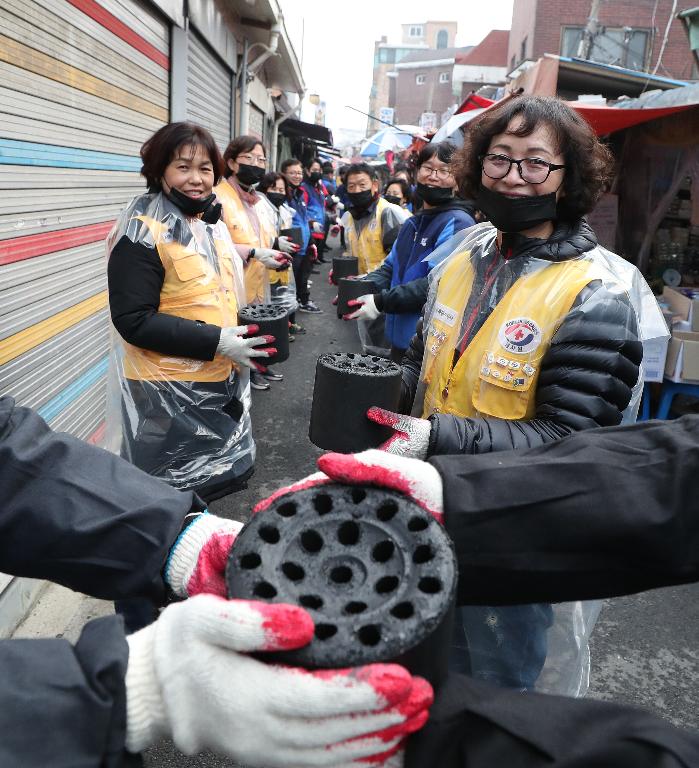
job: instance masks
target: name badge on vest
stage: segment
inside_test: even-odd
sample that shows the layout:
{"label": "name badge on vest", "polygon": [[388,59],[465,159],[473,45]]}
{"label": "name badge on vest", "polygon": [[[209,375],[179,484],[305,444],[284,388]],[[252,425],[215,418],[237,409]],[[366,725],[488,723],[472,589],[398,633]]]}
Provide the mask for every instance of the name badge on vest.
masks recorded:
{"label": "name badge on vest", "polygon": [[501,327],[499,331],[498,338],[502,347],[511,353],[522,354],[529,354],[535,350],[540,346],[542,339],[541,331],[538,325],[531,319],[524,317],[520,317],[505,322]]}
{"label": "name badge on vest", "polygon": [[444,324],[451,327],[456,321],[458,315],[457,311],[437,301],[434,308],[434,320],[439,321]]}

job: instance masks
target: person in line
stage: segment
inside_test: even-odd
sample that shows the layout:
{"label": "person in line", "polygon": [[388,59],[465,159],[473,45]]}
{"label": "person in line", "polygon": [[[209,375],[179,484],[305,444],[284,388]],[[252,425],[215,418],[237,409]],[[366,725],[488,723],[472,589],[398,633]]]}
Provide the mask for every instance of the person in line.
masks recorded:
{"label": "person in line", "polygon": [[416,199],[417,195],[416,188],[414,181],[413,170],[408,163],[399,162],[394,164],[393,175],[396,178],[401,178],[408,184],[409,190],[409,197],[407,206],[408,210],[412,213],[416,212],[420,207],[416,205]]}
{"label": "person in line", "polygon": [[[425,146],[417,158],[417,190],[424,202],[420,211],[404,223],[386,260],[366,277],[376,285],[376,289],[350,303],[357,308],[345,318],[372,321],[385,312],[385,333],[390,345],[390,359],[400,363],[413,335],[428,293],[428,274],[447,254],[438,248],[456,234],[474,224],[472,207],[465,201],[455,195],[456,183],[450,165],[456,147],[446,141]],[[398,183],[408,184],[399,177]]]}
{"label": "person in line", "polygon": [[[265,209],[266,203],[255,190],[264,175],[267,163],[265,149],[261,142],[254,136],[244,135],[231,140],[224,153],[224,178],[213,190],[223,207],[223,218],[237,251],[244,262],[246,301],[248,305],[270,303],[270,275],[289,269],[292,257],[297,248],[289,239],[279,236],[272,217]],[[250,386],[257,390],[268,390],[271,382],[282,381],[283,375],[267,366],[264,371],[250,370]]]}
{"label": "person in line", "polygon": [[224,569],[231,545],[242,524],[210,515],[195,493],[177,491],[110,453],[65,434],[53,433],[39,416],[4,396],[0,401],[0,569],[7,574],[48,580],[102,599],[143,596],[162,604],[171,592],[181,601],[168,605],[154,624],[127,637],[120,617],[112,615],[87,622],[75,646],[62,639],[0,639],[0,765],[11,767],[82,766],[86,768],[134,768],[143,764],[139,752],[168,737],[188,756],[207,750],[256,768],[368,765],[362,760],[394,753],[407,735],[424,724],[432,697],[430,685],[395,664],[376,664],[350,669],[309,672],[264,662],[264,653],[301,647],[313,639],[314,622],[305,609],[291,605],[225,599]]}
{"label": "person in line", "polygon": [[399,206],[403,208],[407,208],[410,194],[409,186],[406,180],[401,177],[393,177],[388,179],[384,187],[383,194],[384,199],[388,202]]}
{"label": "person in line", "polygon": [[[338,173],[339,183],[336,188],[336,195],[338,198],[342,207],[338,211],[346,211],[349,207],[349,199],[347,195],[346,178],[347,165],[344,165],[339,168]],[[343,253],[346,248],[346,242],[345,231],[340,219],[339,223],[340,227],[340,242]]]}
{"label": "person in line", "polygon": [[299,312],[314,314],[319,314],[323,312],[311,301],[308,283],[313,264],[318,258],[317,249],[311,238],[311,230],[308,207],[305,194],[301,187],[304,177],[303,166],[300,160],[293,158],[288,158],[281,163],[281,173],[284,177],[287,189],[287,203],[294,211],[292,226],[301,228],[302,234],[302,247],[293,257],[293,268],[296,285]]}
{"label": "person in line", "polygon": [[[264,210],[270,214],[273,225],[280,239],[291,239],[287,236],[280,233],[292,230],[294,211],[287,202],[285,178],[279,173],[267,172],[256,189],[269,204]],[[305,333],[304,329],[296,323],[295,315],[298,305],[293,270],[274,270],[269,272],[271,303],[282,305],[288,313],[290,326],[289,342],[295,341],[295,335]],[[297,253],[302,246],[297,243],[293,253]]]}
{"label": "person in line", "polygon": [[[212,187],[221,176],[222,160],[213,138],[205,129],[190,123],[172,123],[158,130],[141,148],[142,172],[150,191],[133,198],[107,239],[109,304],[113,326],[107,428],[107,444],[136,466],[182,490],[193,490],[208,501],[244,488],[254,469],[255,453],[250,414],[249,369],[269,354],[270,337],[255,336],[256,326],[238,326],[238,307],[244,304],[242,267],[221,216]],[[146,600],[117,603],[131,631],[153,620],[155,607]]]}
{"label": "person in line", "polygon": [[[364,276],[381,265],[391,250],[402,225],[409,215],[406,210],[385,200],[379,193],[380,185],[375,168],[367,163],[357,163],[349,166],[346,173],[347,196],[351,207],[342,216],[342,225],[346,234],[349,255],[357,257],[359,276]],[[386,356],[388,344],[385,340],[384,319],[377,313],[372,316],[367,316],[359,321],[358,330],[364,353]],[[329,277],[332,282],[332,270]]]}
{"label": "person in line", "polygon": [[[454,162],[455,179],[464,198],[473,199],[491,222],[473,227],[442,246],[449,255],[430,275],[429,295],[417,331],[403,360],[402,411],[411,417],[373,409],[368,417],[395,429],[386,450],[419,458],[452,453],[474,454],[509,450],[553,441],[576,431],[634,421],[642,387],[640,372],[643,339],[668,334],[647,284],[634,266],[601,247],[584,217],[599,199],[612,168],[611,153],[599,141],[589,125],[560,99],[522,95],[493,108],[474,121]],[[520,690],[534,687],[547,657],[546,632],[554,619],[570,639],[574,632],[574,607],[558,606],[555,617],[548,604],[492,609],[466,606],[461,612],[473,674]],[[565,667],[558,679],[573,678],[573,668]],[[578,607],[594,618],[595,606]]]}
{"label": "person in line", "polygon": [[328,235],[336,236],[340,230],[339,227],[339,217],[344,209],[344,206],[337,194],[337,184],[335,178],[335,172],[332,162],[326,161],[322,165],[323,172],[322,181],[327,193],[323,247],[324,252],[328,251],[333,249],[327,244]]}
{"label": "person in line", "polygon": [[324,249],[326,210],[329,195],[323,181],[322,164],[320,158],[313,158],[306,167],[303,181],[301,187],[305,197],[311,234],[311,240],[317,251],[319,263],[324,263]]}
{"label": "person in line", "polygon": [[[502,606],[613,597],[666,586],[699,582],[699,520],[695,504],[696,474],[699,469],[699,417],[691,415],[669,422],[655,421],[575,432],[560,440],[514,451],[471,455],[434,455],[425,462],[372,449],[356,455],[326,454],[317,461],[321,471],[275,494],[276,499],[292,490],[330,482],[377,486],[404,494],[433,514],[445,527],[454,544],[458,565],[457,605]],[[673,726],[665,719],[623,704],[508,690],[452,671],[438,692],[427,725],[409,740],[405,768],[491,768],[496,765],[523,768],[693,768],[699,764],[699,735]]]}

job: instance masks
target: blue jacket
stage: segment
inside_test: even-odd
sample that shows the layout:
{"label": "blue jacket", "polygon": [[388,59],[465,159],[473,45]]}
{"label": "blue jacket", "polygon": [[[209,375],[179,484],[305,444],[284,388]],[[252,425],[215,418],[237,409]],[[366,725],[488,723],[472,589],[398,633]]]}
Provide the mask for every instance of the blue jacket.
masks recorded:
{"label": "blue jacket", "polygon": [[300,254],[306,254],[310,239],[310,235],[309,216],[306,201],[306,196],[300,186],[295,189],[291,188],[286,200],[294,212],[292,223],[292,227],[300,227],[302,231],[302,246]]}
{"label": "blue jacket", "polygon": [[306,192],[308,215],[308,219],[319,223],[323,226],[325,219],[325,191],[321,184],[317,185],[313,185],[305,180],[300,187]]}
{"label": "blue jacket", "polygon": [[381,266],[366,277],[376,283],[380,291],[375,297],[377,308],[386,313],[385,334],[393,346],[402,349],[407,348],[414,333],[419,316],[427,297],[427,275],[447,254],[432,262],[429,257],[432,252],[458,232],[475,224],[470,207],[465,201],[456,198],[446,204],[432,209],[424,209],[405,221],[389,254]]}

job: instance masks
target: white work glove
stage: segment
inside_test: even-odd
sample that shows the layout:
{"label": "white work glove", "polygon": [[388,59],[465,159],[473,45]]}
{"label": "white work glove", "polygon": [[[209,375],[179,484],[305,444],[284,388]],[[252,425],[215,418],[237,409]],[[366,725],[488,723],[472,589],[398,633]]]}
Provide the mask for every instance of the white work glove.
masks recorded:
{"label": "white work glove", "polygon": [[289,264],[289,257],[287,254],[280,251],[266,248],[255,248],[254,256],[252,258],[256,259],[265,267],[269,269],[278,269]]}
{"label": "white work glove", "polygon": [[217,348],[216,353],[227,357],[240,365],[255,369],[262,372],[267,369],[255,362],[252,358],[266,358],[276,353],[276,348],[269,348],[257,349],[262,345],[274,342],[274,336],[267,335],[244,338],[244,334],[252,334],[259,330],[259,326],[251,324],[246,326],[225,327],[221,329],[220,339]]}
{"label": "white work glove", "polygon": [[356,484],[387,488],[404,494],[420,505],[442,524],[444,516],[443,485],[440,474],[434,466],[421,460],[394,455],[374,448],[357,454],[327,453],[318,458],[317,463],[321,471],[315,473],[289,486],[283,487],[256,505],[253,511],[257,513],[266,509],[281,496],[311,487],[334,482],[352,485]]}
{"label": "white work glove", "polygon": [[126,749],[138,753],[162,738],[171,738],[177,748],[189,756],[207,749],[247,765],[268,768],[353,765],[360,759],[399,751],[405,737],[425,724],[432,699],[431,686],[420,678],[413,678],[402,666],[380,663],[354,669],[310,671],[265,663],[245,654],[254,652],[285,650],[305,646],[315,634],[312,618],[302,607],[237,600],[228,601],[211,595],[199,595],[166,608],[156,622],[127,638],[129,655],[126,677],[127,718]]}
{"label": "white work glove", "polygon": [[311,221],[313,222],[310,222],[312,230],[312,232],[317,234],[321,234],[324,232],[324,228],[322,224],[316,221]]}
{"label": "white work glove", "polygon": [[357,307],[356,311],[343,315],[343,319],[347,320],[358,319],[364,319],[368,321],[372,321],[378,318],[381,313],[376,306],[375,299],[373,294],[367,294],[348,301],[347,305],[351,307]]}
{"label": "white work glove", "polygon": [[425,459],[427,455],[431,430],[431,423],[427,420],[399,414],[379,407],[370,407],[367,412],[367,418],[383,426],[391,427],[396,433],[380,446],[380,450],[393,454],[410,458]]}
{"label": "white work glove", "polygon": [[230,550],[243,524],[239,522],[223,518],[205,512],[195,516],[189,524],[182,532],[171,549],[164,570],[165,581],[176,595],[183,598],[202,593],[214,594],[222,597],[226,597],[225,570]]}
{"label": "white work glove", "polygon": [[288,255],[292,255],[296,253],[300,250],[300,246],[295,243],[289,238],[286,236],[278,236],[277,242],[279,250]]}

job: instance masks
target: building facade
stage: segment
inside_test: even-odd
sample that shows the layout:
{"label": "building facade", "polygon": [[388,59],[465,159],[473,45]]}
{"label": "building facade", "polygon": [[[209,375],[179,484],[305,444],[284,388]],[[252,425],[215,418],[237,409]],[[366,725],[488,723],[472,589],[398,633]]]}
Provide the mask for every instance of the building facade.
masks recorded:
{"label": "building facade", "polygon": [[[588,58],[601,63],[616,65],[628,69],[653,72],[657,68],[657,75],[683,80],[697,77],[696,66],[688,51],[687,36],[681,20],[674,18],[675,4],[672,0],[606,0],[599,4],[599,23],[602,28],[596,36]],[[587,0],[516,0],[513,7],[513,16],[507,56],[508,71],[512,71],[523,61],[537,59],[547,53],[576,58],[592,4]],[[665,31],[669,20],[670,24],[666,40]]]}
{"label": "building facade", "polygon": [[[397,73],[396,66],[413,53],[430,48],[453,48],[457,29],[457,22],[426,21],[428,22],[401,24],[402,34],[401,43],[388,43],[386,36],[375,42],[372,81],[369,99],[368,114],[378,118],[381,109],[395,107]],[[381,124],[368,117],[366,135],[370,135],[380,129]]]}
{"label": "building facade", "polygon": [[[105,247],[105,238],[129,200],[144,189],[139,148],[156,129],[173,120],[192,120],[210,129],[222,150],[240,129],[257,134],[270,146],[278,126],[280,108],[270,93],[301,94],[304,87],[296,56],[288,40],[277,0],[258,0],[254,7],[241,0],[87,0],[3,0],[0,15],[0,393],[13,396],[19,404],[34,407],[50,426],[99,445],[104,433],[109,340]],[[23,611],[36,586],[0,575],[0,637]]]}
{"label": "building facade", "polygon": [[404,58],[395,68],[395,95],[391,104],[395,111],[395,123],[418,125],[425,130],[436,130],[442,123],[443,117],[456,103],[460,94],[460,88],[454,89],[453,73],[456,56],[467,53],[471,48],[448,48],[415,51]]}

